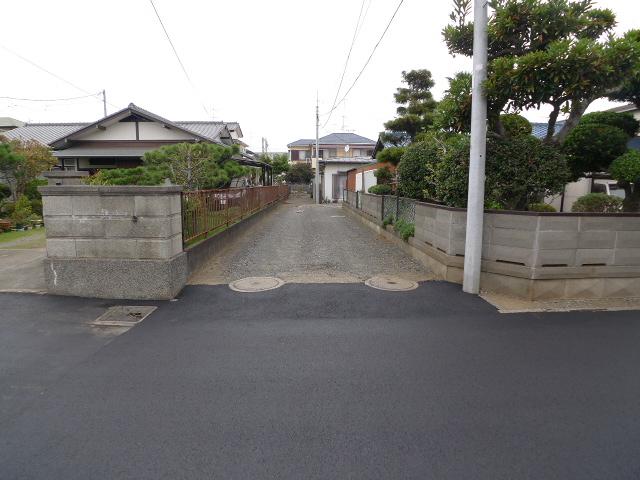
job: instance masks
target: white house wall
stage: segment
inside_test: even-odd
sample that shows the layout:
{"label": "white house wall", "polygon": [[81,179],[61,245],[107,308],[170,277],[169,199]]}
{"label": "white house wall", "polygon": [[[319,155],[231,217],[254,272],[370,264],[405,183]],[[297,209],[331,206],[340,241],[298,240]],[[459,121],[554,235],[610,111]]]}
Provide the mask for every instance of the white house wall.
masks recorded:
{"label": "white house wall", "polygon": [[104,130],[96,129],[83,135],[77,140],[136,140],[136,136],[135,123],[131,122],[119,122],[108,126]]}
{"label": "white house wall", "polygon": [[139,140],[186,140],[193,139],[194,136],[178,130],[170,128],[165,128],[160,124],[153,122],[139,122]]}

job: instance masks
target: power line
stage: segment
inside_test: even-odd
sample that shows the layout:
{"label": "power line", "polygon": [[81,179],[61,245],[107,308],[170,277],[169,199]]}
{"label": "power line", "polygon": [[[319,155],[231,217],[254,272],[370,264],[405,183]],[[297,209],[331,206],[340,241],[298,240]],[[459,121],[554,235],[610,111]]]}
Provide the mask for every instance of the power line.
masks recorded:
{"label": "power line", "polygon": [[[0,43],[0,47],[8,52],[33,66],[38,69],[61,81],[69,85],[77,90],[84,92],[88,96],[94,96],[94,94],[70,81],[56,74],[34,62],[16,52],[1,44]],[[118,108],[114,105],[108,102],[112,106],[115,108]]]}
{"label": "power line", "polygon": [[98,93],[88,95],[73,97],[64,98],[46,99],[41,99],[21,98],[6,96],[0,96],[0,99],[4,99],[20,101],[41,102],[69,101],[74,100],[95,97],[102,94],[102,92],[96,92]]}
{"label": "power line", "polygon": [[392,23],[397,13],[404,2],[404,0],[400,0],[393,14],[388,23],[374,47],[372,51],[364,65],[349,88],[341,99],[333,106],[331,110],[322,115],[330,115],[346,98],[357,82],[368,65],[370,61],[378,47]]}
{"label": "power line", "polygon": [[339,83],[328,118],[327,119],[322,127],[323,129],[327,125],[330,120],[332,112],[338,98],[342,85],[349,61],[356,39],[359,29],[365,2],[367,0],[362,0],[359,13],[351,43],[348,52],[342,73],[340,79]]}
{"label": "power line", "polygon": [[[200,98],[200,95],[194,84],[191,79],[178,53],[168,32],[156,7],[153,0],[149,0],[152,7],[170,45],[177,60],[184,74],[191,86]],[[201,98],[200,101],[201,105],[207,116],[210,115],[206,108]]]}

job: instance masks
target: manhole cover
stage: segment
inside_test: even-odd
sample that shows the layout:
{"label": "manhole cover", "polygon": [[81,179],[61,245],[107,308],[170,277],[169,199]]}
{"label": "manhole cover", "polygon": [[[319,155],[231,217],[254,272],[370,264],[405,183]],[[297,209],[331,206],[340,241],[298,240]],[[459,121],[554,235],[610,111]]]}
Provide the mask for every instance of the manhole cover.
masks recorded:
{"label": "manhole cover", "polygon": [[108,311],[89,324],[99,326],[132,326],[140,322],[153,312],[158,307],[152,306],[115,306],[107,309]]}
{"label": "manhole cover", "polygon": [[232,290],[240,292],[260,292],[278,288],[286,282],[276,277],[247,277],[230,283],[229,286]]}
{"label": "manhole cover", "polygon": [[376,289],[390,291],[407,291],[416,289],[419,286],[416,282],[389,275],[377,275],[365,281],[365,285]]}

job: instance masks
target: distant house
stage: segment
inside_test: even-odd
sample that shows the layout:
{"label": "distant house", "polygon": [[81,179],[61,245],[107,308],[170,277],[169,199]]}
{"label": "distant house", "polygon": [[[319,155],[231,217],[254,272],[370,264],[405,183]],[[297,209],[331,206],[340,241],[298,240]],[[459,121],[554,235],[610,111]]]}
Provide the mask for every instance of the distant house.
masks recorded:
{"label": "distant house", "polygon": [[26,123],[10,117],[0,117],[0,134],[14,129],[22,126]]}
{"label": "distant house", "polygon": [[332,133],[319,138],[319,155],[316,156],[315,139],[302,139],[294,141],[287,145],[289,153],[289,159],[292,164],[305,162],[311,165],[314,169],[319,165],[321,177],[321,191],[324,201],[341,201],[347,182],[347,172],[354,168],[373,163],[372,155],[377,141],[356,134],[348,133]]}
{"label": "distant house", "polygon": [[240,163],[260,170],[259,175],[262,184],[271,184],[271,167],[247,154],[240,125],[236,122],[192,121],[180,121],[174,122],[132,104],[125,108],[91,123],[28,123],[3,133],[8,139],[35,140],[54,149],[53,155],[59,159],[58,169],[95,172],[100,169],[115,168],[127,168],[141,165],[144,153],[168,145],[185,142],[204,142],[222,145],[238,145],[241,153],[235,159]]}

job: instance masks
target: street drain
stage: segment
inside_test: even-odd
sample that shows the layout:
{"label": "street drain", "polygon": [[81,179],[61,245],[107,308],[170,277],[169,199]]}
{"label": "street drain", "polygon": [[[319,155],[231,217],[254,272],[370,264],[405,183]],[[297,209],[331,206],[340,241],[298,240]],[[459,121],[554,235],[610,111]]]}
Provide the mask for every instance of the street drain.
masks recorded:
{"label": "street drain", "polygon": [[239,292],[249,293],[266,291],[278,288],[286,282],[276,277],[247,277],[233,282],[229,284],[230,289]]}
{"label": "street drain", "polygon": [[376,289],[390,291],[408,291],[416,289],[419,286],[416,282],[389,275],[380,275],[369,278],[365,281],[365,285]]}
{"label": "street drain", "polygon": [[131,327],[139,323],[152,313],[158,307],[152,306],[115,306],[107,309],[107,311],[90,324],[96,326]]}

